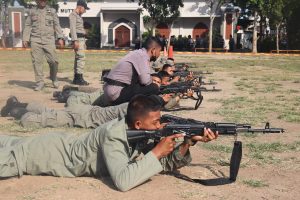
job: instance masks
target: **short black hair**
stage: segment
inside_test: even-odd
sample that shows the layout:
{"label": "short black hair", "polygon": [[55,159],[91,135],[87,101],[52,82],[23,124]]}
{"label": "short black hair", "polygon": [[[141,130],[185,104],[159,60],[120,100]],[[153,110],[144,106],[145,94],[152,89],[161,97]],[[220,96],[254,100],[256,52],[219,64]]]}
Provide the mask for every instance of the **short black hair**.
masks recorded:
{"label": "short black hair", "polygon": [[165,71],[167,68],[172,67],[170,64],[164,64],[162,68],[162,71]]}
{"label": "short black hair", "polygon": [[153,37],[149,37],[146,39],[144,47],[148,50],[154,47],[157,47],[158,46],[162,49],[163,44],[162,46],[160,39],[159,41],[159,38],[155,37],[151,36]]}
{"label": "short black hair", "polygon": [[158,74],[161,78],[166,77],[170,77],[170,74],[165,71],[160,71]]}
{"label": "short black hair", "polygon": [[162,104],[161,99],[159,96],[155,95],[148,96],[142,95],[135,95],[130,101],[128,105],[126,119],[127,125],[133,127],[134,123],[136,122],[138,118],[146,116],[149,112],[153,112],[161,110]]}
{"label": "short black hair", "polygon": [[161,76],[157,73],[152,73],[151,75],[152,77],[156,77],[160,79],[161,79]]}

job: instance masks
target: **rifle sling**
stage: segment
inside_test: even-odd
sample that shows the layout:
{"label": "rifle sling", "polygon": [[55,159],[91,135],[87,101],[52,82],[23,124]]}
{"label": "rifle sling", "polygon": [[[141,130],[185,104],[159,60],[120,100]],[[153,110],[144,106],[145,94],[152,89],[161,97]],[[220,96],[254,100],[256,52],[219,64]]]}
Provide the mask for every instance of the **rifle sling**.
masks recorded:
{"label": "rifle sling", "polygon": [[230,184],[236,181],[236,178],[239,170],[241,158],[242,158],[242,142],[238,141],[235,141],[231,157],[230,164],[230,178],[224,177],[212,179],[193,179],[185,175],[177,173],[169,173],[172,175],[177,178],[187,181],[195,183],[198,183],[207,186],[214,186]]}

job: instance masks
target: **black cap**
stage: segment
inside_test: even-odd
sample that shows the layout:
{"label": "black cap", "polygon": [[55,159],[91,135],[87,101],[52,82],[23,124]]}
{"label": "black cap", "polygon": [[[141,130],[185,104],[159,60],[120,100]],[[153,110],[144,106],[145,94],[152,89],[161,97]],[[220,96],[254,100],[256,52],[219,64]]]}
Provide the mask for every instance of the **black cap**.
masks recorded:
{"label": "black cap", "polygon": [[88,7],[87,6],[87,2],[86,4],[85,0],[78,0],[77,2],[77,6],[81,6],[85,8],[87,10],[91,9]]}

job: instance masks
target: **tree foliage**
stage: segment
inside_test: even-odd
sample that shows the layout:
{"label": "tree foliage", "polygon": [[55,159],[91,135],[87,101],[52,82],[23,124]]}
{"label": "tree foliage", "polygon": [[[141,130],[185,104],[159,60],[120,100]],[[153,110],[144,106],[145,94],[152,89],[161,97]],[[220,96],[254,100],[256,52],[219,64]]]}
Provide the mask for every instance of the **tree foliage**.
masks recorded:
{"label": "tree foliage", "polygon": [[173,22],[174,20],[180,16],[180,12],[179,8],[184,6],[183,5],[183,0],[139,0],[139,5],[140,5],[149,13],[149,17],[147,14],[143,19],[145,23],[150,25],[150,29],[149,31],[153,33],[154,27],[160,23],[164,23],[169,24]]}
{"label": "tree foliage", "polygon": [[183,0],[139,0],[139,5],[140,5],[149,13],[151,20],[155,22],[157,24],[162,22],[163,23],[169,23],[173,21],[175,19],[180,16],[180,12],[178,8],[183,7]]}
{"label": "tree foliage", "polygon": [[209,37],[209,52],[212,52],[213,44],[213,26],[214,20],[216,16],[220,10],[220,7],[226,2],[228,2],[228,0],[205,0],[208,5],[209,9],[210,20]]}

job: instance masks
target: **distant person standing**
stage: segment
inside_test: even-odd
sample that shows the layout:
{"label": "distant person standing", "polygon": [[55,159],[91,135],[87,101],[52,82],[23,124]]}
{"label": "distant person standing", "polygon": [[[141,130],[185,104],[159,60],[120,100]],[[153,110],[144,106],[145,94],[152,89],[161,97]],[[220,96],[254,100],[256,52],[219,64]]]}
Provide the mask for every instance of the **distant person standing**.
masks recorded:
{"label": "distant person standing", "polygon": [[30,9],[28,16],[25,23],[25,27],[23,33],[23,45],[26,49],[28,47],[30,41],[31,48],[31,52],[32,62],[35,74],[36,86],[34,89],[35,91],[39,91],[44,88],[43,61],[43,57],[45,56],[49,65],[50,69],[50,78],[52,81],[54,89],[60,87],[57,80],[58,64],[58,59],[57,55],[55,51],[55,33],[58,40],[58,44],[63,48],[63,34],[62,30],[60,26],[58,17],[56,13],[56,10],[47,6],[47,0],[37,0],[37,7]]}
{"label": "distant person standing", "polygon": [[76,9],[69,15],[70,31],[73,47],[75,53],[74,68],[74,75],[73,84],[80,85],[86,85],[90,84],[88,82],[84,80],[83,75],[85,63],[85,54],[86,46],[85,41],[86,33],[84,27],[84,23],[81,15],[90,9],[87,7],[87,3],[83,0],[78,0]]}
{"label": "distant person standing", "polygon": [[232,36],[233,35],[230,35],[229,44],[229,51],[232,52],[234,51],[235,47],[235,42]]}

